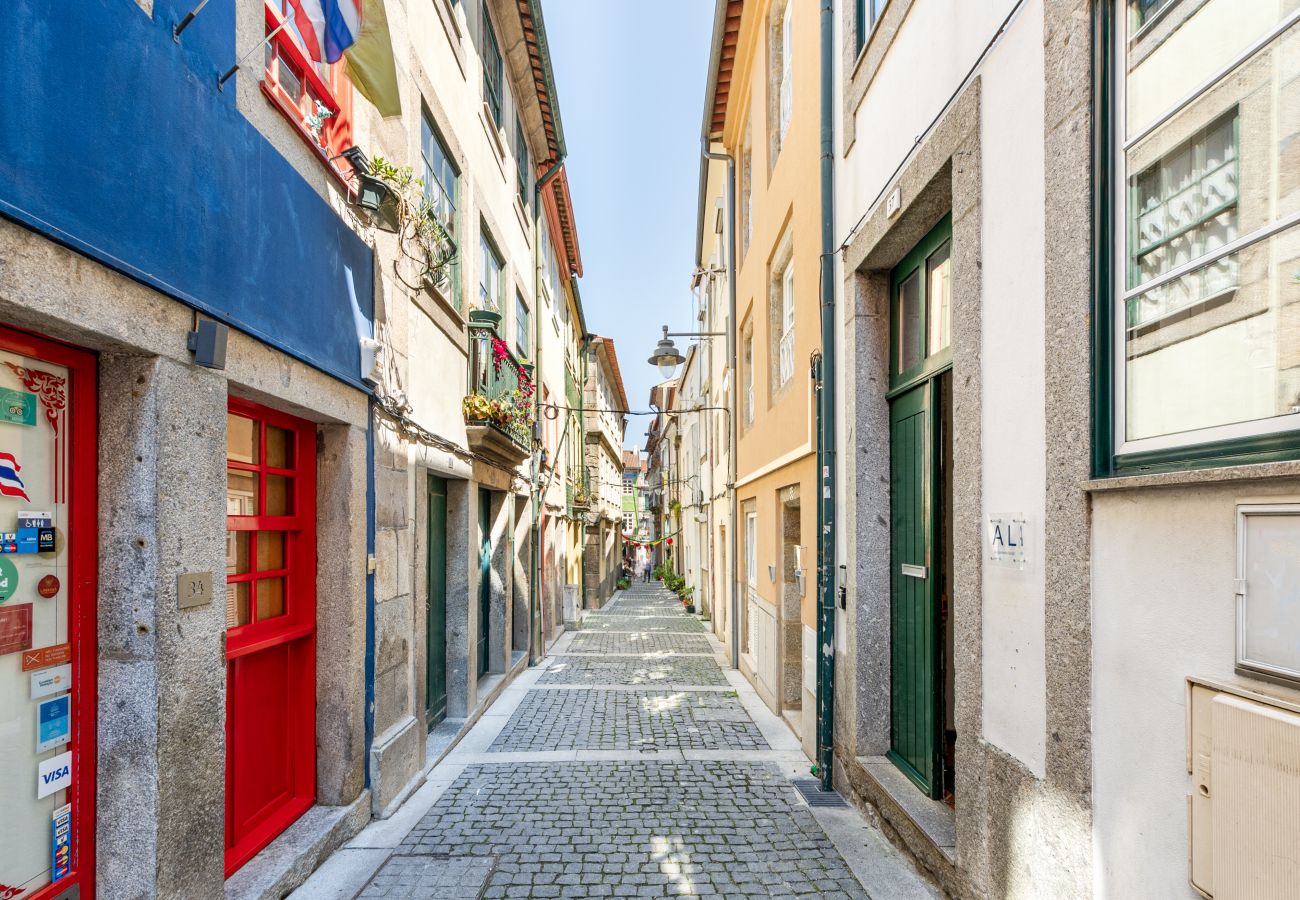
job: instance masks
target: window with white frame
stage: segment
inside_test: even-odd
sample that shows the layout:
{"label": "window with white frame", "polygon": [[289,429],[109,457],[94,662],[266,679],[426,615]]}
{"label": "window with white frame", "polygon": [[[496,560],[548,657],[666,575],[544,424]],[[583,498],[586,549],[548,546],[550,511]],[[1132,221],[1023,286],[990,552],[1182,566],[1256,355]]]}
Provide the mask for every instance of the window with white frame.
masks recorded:
{"label": "window with white frame", "polygon": [[753,336],[752,326],[747,325],[745,331],[742,345],[743,349],[742,359],[744,383],[743,388],[743,422],[746,428],[753,424],[755,412]]}
{"label": "window with white frame", "polygon": [[1110,257],[1114,288],[1107,334],[1112,350],[1109,428],[1112,470],[1124,469],[1125,459],[1150,468],[1192,458],[1206,464],[1251,450],[1283,432],[1300,437],[1300,244],[1300,186],[1295,177],[1300,136],[1300,79],[1287,62],[1300,58],[1300,11],[1292,4],[1242,4],[1233,0],[1127,0],[1113,21],[1116,65],[1111,77],[1114,244]]}
{"label": "window with white frame", "polygon": [[746,583],[751,590],[756,589],[758,568],[757,557],[757,512],[747,512],[745,519],[746,526],[745,531],[745,547]]}
{"label": "window with white frame", "polygon": [[483,309],[500,311],[502,307],[502,293],[504,278],[504,264],[485,226],[481,228],[480,241],[481,270],[480,281],[480,304]]}
{"label": "window with white frame", "polygon": [[779,341],[779,370],[777,388],[784,387],[792,378],[794,373],[795,353],[795,305],[794,282],[794,264],[792,259],[780,274],[778,289],[779,299],[779,321],[781,329]]}

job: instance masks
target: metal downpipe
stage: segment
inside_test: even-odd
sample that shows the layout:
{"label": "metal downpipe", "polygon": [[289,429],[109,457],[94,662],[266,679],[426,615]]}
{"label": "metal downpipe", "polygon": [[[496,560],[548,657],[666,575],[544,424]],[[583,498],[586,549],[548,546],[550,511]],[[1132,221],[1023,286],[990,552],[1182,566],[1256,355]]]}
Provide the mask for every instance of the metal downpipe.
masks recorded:
{"label": "metal downpipe", "polygon": [[832,789],[834,730],[834,669],[836,578],[836,411],[834,181],[834,0],[822,0],[820,24],[821,50],[821,226],[822,248],[820,263],[822,350],[822,384],[819,392],[820,426],[818,437],[821,487],[818,503],[819,533],[819,595],[817,609],[817,748],[816,771],[824,791]]}

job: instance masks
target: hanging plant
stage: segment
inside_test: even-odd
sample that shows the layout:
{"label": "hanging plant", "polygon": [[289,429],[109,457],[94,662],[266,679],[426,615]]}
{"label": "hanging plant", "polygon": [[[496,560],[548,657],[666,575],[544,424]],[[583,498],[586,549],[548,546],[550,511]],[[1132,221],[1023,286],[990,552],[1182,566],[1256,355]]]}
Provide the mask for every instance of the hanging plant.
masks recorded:
{"label": "hanging plant", "polygon": [[435,204],[426,196],[424,180],[415,177],[412,167],[397,167],[382,157],[376,157],[371,163],[371,174],[386,184],[396,204],[397,240],[400,255],[416,272],[415,285],[406,280],[400,258],[394,261],[394,269],[398,278],[411,290],[420,290],[427,280],[440,288],[444,286],[458,250],[454,240],[438,214]]}

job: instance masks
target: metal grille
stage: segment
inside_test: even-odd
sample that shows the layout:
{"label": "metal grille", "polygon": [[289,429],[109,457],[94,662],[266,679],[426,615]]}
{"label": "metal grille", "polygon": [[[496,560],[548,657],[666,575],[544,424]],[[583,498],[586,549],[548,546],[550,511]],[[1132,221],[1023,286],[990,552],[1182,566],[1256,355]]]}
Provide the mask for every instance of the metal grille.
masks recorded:
{"label": "metal grille", "polygon": [[821,791],[820,782],[815,779],[807,778],[793,780],[794,786],[801,796],[810,807],[844,808],[848,806],[845,800],[835,791]]}

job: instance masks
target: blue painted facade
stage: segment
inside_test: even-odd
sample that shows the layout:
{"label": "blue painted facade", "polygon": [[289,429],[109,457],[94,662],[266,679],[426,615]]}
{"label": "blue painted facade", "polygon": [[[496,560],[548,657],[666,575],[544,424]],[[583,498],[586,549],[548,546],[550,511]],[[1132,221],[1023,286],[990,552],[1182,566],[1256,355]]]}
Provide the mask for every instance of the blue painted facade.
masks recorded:
{"label": "blue painted facade", "polygon": [[0,213],[359,388],[359,334],[371,334],[373,317],[373,254],[369,248],[236,108],[235,79],[260,77],[260,53],[219,92],[216,79],[249,47],[236,48],[234,0],[212,0],[175,43],[171,30],[197,0],[155,0],[152,19],[132,0],[6,0],[0,16],[10,37],[0,58]]}

